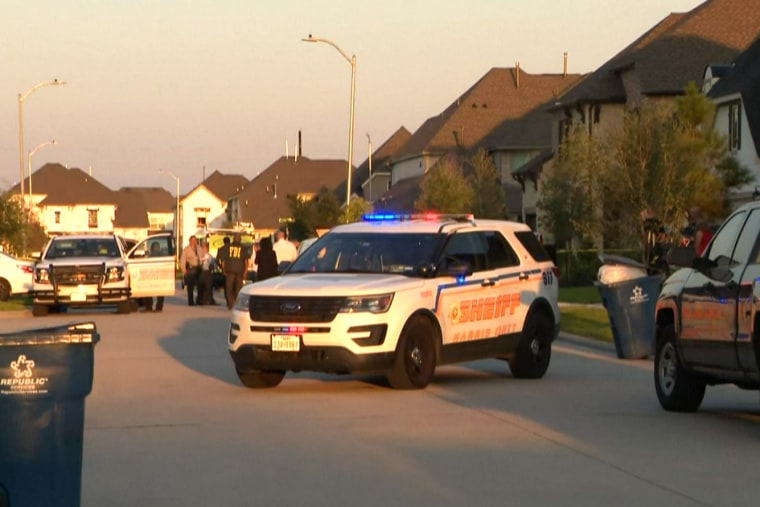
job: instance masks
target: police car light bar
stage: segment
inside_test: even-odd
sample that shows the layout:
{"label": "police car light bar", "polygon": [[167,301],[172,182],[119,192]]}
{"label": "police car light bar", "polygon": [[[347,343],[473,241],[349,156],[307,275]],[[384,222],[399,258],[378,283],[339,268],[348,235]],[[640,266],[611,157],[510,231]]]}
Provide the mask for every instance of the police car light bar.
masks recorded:
{"label": "police car light bar", "polygon": [[380,212],[376,213],[362,214],[362,221],[369,222],[377,222],[390,221],[395,222],[417,220],[431,221],[435,222],[445,220],[452,220],[461,222],[466,221],[470,221],[474,219],[474,214],[451,214],[429,213],[419,213],[415,214],[403,213]]}

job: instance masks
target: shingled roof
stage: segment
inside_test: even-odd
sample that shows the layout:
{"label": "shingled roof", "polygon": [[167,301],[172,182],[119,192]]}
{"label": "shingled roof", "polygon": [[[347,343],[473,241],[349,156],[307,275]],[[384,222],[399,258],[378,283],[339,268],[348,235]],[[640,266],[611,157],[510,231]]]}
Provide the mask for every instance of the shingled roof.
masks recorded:
{"label": "shingled roof", "polygon": [[224,174],[218,171],[214,171],[211,175],[206,178],[201,184],[221,200],[225,202],[243,190],[249,181],[245,176],[236,174],[230,175]]}
{"label": "shingled roof", "polygon": [[620,73],[625,70],[633,68],[639,81],[640,91],[644,96],[681,94],[689,82],[700,83],[706,66],[712,63],[730,61],[751,43],[760,32],[760,0],[709,0],[687,13],[675,13],[671,14],[596,70],[581,83],[561,97],[559,101],[564,106],[580,103],[626,102],[626,95]]}
{"label": "shingled roof", "polygon": [[749,48],[736,58],[732,71],[716,83],[707,95],[714,99],[736,94],[740,94],[757,154],[760,156],[760,38],[757,38]]}
{"label": "shingled roof", "polygon": [[[46,206],[57,205],[98,204],[115,204],[114,192],[102,184],[96,179],[78,168],[69,169],[59,163],[48,163],[33,173],[32,178],[33,185],[32,190],[35,195],[47,195],[39,204]],[[18,194],[20,185],[16,184],[9,192]],[[25,181],[27,190],[29,187],[28,177]]]}
{"label": "shingled roof", "polygon": [[425,121],[393,159],[400,160],[426,153],[441,153],[458,148],[468,150],[475,146],[496,127],[506,120],[521,117],[538,106],[559,95],[577,82],[581,76],[574,74],[531,74],[517,68],[493,68],[440,114]]}
{"label": "shingled roof", "polygon": [[116,202],[116,209],[114,221],[114,226],[124,228],[149,228],[149,223],[148,213],[172,213],[176,205],[175,198],[165,189],[158,187],[124,187],[114,193]]}
{"label": "shingled roof", "polygon": [[288,217],[292,214],[286,197],[289,195],[318,193],[322,186],[334,191],[346,179],[347,165],[346,160],[312,160],[306,157],[281,157],[251,181],[237,196],[239,215],[239,220],[243,222],[252,222],[257,229],[278,229],[281,225],[278,219]]}

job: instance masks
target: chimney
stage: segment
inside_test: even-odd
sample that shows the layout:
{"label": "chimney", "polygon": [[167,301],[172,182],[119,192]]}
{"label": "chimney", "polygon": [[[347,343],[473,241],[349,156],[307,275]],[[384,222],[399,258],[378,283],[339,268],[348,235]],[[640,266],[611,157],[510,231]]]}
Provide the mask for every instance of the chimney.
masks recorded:
{"label": "chimney", "polygon": [[286,161],[289,157],[289,148],[288,141],[289,140],[285,139],[285,155]]}
{"label": "chimney", "polygon": [[520,65],[519,61],[515,63],[516,81],[516,88],[519,89],[520,87]]}
{"label": "chimney", "polygon": [[302,155],[302,139],[301,130],[299,130],[298,133],[298,157],[300,158]]}
{"label": "chimney", "polygon": [[567,71],[568,53],[566,52],[564,52],[564,58],[563,73],[563,77],[567,77]]}

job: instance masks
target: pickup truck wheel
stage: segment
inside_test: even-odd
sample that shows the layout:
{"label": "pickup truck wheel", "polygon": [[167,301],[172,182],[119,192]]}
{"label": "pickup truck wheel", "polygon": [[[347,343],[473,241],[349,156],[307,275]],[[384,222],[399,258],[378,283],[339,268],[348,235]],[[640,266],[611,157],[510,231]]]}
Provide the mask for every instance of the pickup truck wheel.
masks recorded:
{"label": "pickup truck wheel", "polygon": [[509,360],[510,370],[515,378],[526,379],[533,379],[542,378],[547,370],[551,359],[551,341],[553,325],[548,314],[541,312],[532,312],[526,320],[518,346],[513,358]]}
{"label": "pickup truck wheel", "polygon": [[706,384],[703,380],[685,370],[680,360],[675,344],[675,332],[673,324],[662,329],[662,335],[658,341],[654,361],[655,388],[658,399],[663,409],[670,411],[685,412],[692,412],[698,409],[705,395]]}
{"label": "pickup truck wheel", "polygon": [[285,371],[277,370],[255,370],[243,372],[236,370],[238,377],[243,385],[249,388],[270,388],[275,387],[281,383],[285,375]]}
{"label": "pickup truck wheel", "polygon": [[422,389],[430,383],[434,374],[436,364],[435,339],[436,334],[429,323],[424,318],[415,318],[406,324],[401,334],[395,355],[394,363],[390,371],[387,375],[387,379],[391,387],[395,389]]}
{"label": "pickup truck wheel", "polygon": [[11,287],[8,281],[4,279],[0,279],[0,301],[7,301],[10,297]]}
{"label": "pickup truck wheel", "polygon": [[43,316],[47,316],[49,311],[49,307],[46,305],[42,304],[34,303],[32,307],[32,312],[33,316],[38,317]]}

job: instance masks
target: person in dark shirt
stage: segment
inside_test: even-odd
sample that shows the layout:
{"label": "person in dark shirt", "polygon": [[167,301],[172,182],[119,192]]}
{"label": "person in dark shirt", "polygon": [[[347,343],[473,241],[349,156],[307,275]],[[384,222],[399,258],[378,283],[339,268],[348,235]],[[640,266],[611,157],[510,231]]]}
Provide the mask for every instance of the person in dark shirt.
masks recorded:
{"label": "person in dark shirt", "polygon": [[238,294],[243,284],[243,279],[247,270],[250,253],[242,246],[240,234],[235,234],[232,241],[229,246],[226,256],[223,260],[223,271],[225,275],[225,293],[228,308],[232,309]]}
{"label": "person in dark shirt", "polygon": [[256,255],[255,263],[257,264],[257,281],[264,280],[278,275],[278,267],[276,255],[273,249],[273,245],[271,239],[267,237],[261,239],[260,244],[260,248]]}

